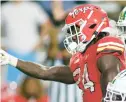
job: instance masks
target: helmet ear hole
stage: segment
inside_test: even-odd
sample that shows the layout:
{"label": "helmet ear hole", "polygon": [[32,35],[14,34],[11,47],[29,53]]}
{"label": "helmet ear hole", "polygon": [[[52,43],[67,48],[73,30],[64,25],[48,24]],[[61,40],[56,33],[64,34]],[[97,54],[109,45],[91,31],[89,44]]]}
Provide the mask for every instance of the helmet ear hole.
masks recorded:
{"label": "helmet ear hole", "polygon": [[89,28],[92,29],[98,24],[92,24],[92,26],[91,24]]}

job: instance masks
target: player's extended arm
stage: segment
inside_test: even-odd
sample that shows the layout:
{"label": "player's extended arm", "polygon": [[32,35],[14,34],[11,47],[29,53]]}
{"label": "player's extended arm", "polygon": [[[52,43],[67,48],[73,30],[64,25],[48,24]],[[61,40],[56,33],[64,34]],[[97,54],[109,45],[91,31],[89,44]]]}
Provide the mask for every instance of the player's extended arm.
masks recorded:
{"label": "player's extended arm", "polygon": [[28,75],[32,76],[33,77],[45,80],[49,80],[61,82],[68,84],[70,84],[74,83],[74,82],[73,78],[72,73],[69,68],[68,66],[56,66],[48,67],[43,65],[39,65],[32,62],[27,62],[20,60],[19,59],[16,67],[16,68]]}
{"label": "player's extended arm", "polygon": [[39,79],[47,80],[56,81],[64,83],[69,84],[75,83],[73,77],[72,73],[69,68],[68,66],[55,66],[49,67],[42,65],[41,65],[31,62],[24,61],[16,58],[10,55],[4,51],[2,50],[0,50],[0,64],[2,65],[9,64],[15,67],[26,74]]}
{"label": "player's extended arm", "polygon": [[108,82],[112,81],[115,76],[119,73],[120,66],[121,66],[120,62],[118,58],[112,55],[104,55],[106,56],[102,56],[102,57],[98,59],[97,64],[98,67],[102,74],[101,75],[101,85],[103,96],[104,97],[106,93],[106,89]]}

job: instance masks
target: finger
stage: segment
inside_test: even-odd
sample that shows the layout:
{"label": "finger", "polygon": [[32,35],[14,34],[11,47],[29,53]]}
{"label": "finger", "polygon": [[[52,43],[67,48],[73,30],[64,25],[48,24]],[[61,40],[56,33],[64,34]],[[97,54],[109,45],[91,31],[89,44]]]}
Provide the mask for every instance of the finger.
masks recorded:
{"label": "finger", "polygon": [[7,65],[9,63],[6,61],[0,61],[0,65],[2,66],[3,65]]}

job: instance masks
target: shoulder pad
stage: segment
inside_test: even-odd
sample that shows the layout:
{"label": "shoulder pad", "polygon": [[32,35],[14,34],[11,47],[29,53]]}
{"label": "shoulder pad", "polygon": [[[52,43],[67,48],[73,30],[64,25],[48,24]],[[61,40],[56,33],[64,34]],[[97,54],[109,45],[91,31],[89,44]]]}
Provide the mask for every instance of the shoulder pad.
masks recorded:
{"label": "shoulder pad", "polygon": [[101,52],[107,50],[119,51],[124,52],[124,48],[125,50],[124,45],[125,44],[121,41],[122,40],[116,37],[106,36],[108,37],[105,37],[99,40],[98,43],[97,48],[97,52]]}

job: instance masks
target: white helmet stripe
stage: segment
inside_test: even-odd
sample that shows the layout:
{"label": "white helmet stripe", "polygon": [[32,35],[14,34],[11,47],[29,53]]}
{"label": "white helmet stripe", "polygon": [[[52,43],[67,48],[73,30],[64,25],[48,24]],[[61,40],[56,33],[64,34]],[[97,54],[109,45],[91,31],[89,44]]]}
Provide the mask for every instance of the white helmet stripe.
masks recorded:
{"label": "white helmet stripe", "polygon": [[98,33],[100,29],[104,23],[104,20],[103,20],[96,30]]}
{"label": "white helmet stripe", "polygon": [[93,10],[91,10],[90,13],[87,18],[88,19],[92,16],[93,12]]}

